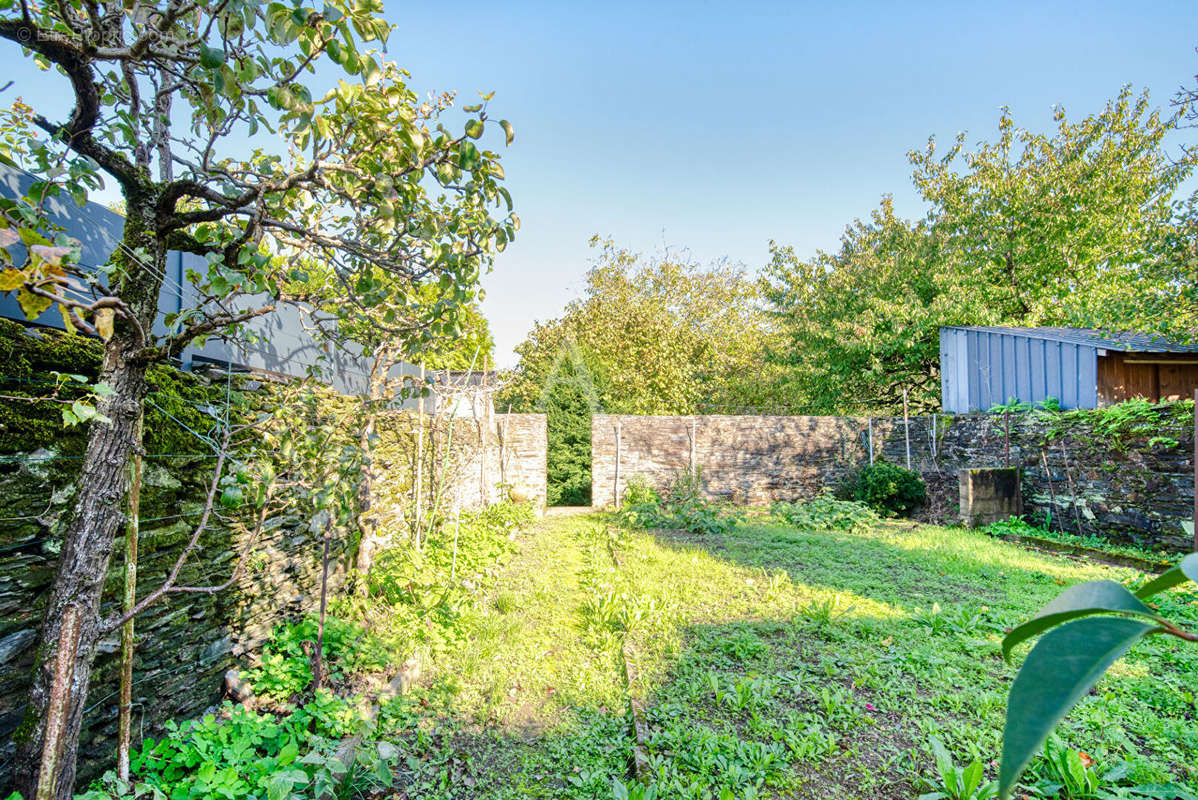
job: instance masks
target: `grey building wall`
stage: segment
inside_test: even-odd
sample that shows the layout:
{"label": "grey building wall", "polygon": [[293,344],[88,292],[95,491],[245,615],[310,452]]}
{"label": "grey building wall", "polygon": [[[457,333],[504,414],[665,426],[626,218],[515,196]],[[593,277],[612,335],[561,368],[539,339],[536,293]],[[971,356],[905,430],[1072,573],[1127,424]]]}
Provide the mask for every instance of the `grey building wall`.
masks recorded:
{"label": "grey building wall", "polygon": [[[297,377],[314,376],[345,394],[361,394],[368,390],[369,362],[356,351],[326,350],[305,328],[305,309],[285,303],[276,312],[253,320],[245,325],[248,336],[240,343],[214,337],[201,344],[190,346],[181,353],[181,366],[189,369],[202,364],[225,365]],[[108,262],[119,243],[125,217],[94,202],[81,208],[68,198],[51,198],[46,205],[48,219],[81,244],[80,265],[97,270]],[[173,251],[169,255],[159,302],[160,319],[153,332],[161,337],[169,332],[160,317],[195,305],[198,295],[186,276],[189,268],[203,274],[208,269],[205,260],[193,254]],[[0,294],[0,317],[62,329],[60,314],[54,308],[29,321],[11,293]],[[15,197],[23,195],[35,178],[28,173],[0,164],[0,196]],[[392,377],[419,374],[416,366],[404,363],[392,369]],[[253,307],[253,297],[229,304],[230,310]],[[415,409],[417,401],[409,398],[401,407]],[[426,402],[426,409],[432,412],[435,402],[431,397]]]}
{"label": "grey building wall", "polygon": [[1095,408],[1098,404],[1097,375],[1098,346],[1038,337],[1015,331],[1005,332],[959,327],[945,327],[940,329],[940,351],[943,410],[948,413],[964,413],[986,410],[1014,399],[1020,402],[1039,403],[1054,397],[1063,408]]}

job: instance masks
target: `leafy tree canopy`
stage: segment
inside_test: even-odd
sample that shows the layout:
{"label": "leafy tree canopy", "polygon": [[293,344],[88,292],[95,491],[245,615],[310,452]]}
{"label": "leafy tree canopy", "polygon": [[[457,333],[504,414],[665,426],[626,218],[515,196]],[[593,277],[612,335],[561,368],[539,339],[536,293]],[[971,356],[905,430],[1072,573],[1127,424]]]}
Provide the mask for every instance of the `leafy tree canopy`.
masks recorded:
{"label": "leafy tree canopy", "polygon": [[1176,191],[1195,169],[1193,154],[1170,157],[1164,139],[1176,130],[1186,108],[1166,117],[1150,107],[1148,96],[1125,89],[1100,112],[1071,123],[1059,108],[1052,135],[1018,129],[1009,111],[1001,113],[997,140],[967,151],[963,134],[942,154],[933,138],[924,149],[910,153],[914,183],[930,209],[922,220],[899,219],[888,197],[869,219],[848,225],[838,251],[801,259],[792,248],[774,245],[762,288],[787,336],[787,346],[775,354],[803,409],[818,413],[899,409],[904,387],[917,411],[939,407],[938,327],[959,324],[1092,326],[1113,331],[1138,329],[1186,339],[1198,333],[1198,266],[1194,201],[1178,201]]}
{"label": "leafy tree canopy", "polygon": [[759,288],[741,269],[720,263],[705,267],[674,256],[651,260],[596,237],[591,243],[600,253],[587,275],[585,296],[569,304],[562,318],[536,324],[526,340],[515,349],[521,360],[503,398],[517,409],[537,409],[549,377],[569,342],[576,346],[594,384],[600,409],[613,413],[676,414],[723,411],[757,405],[765,394],[760,384],[763,347],[771,335],[770,321],[761,306]]}

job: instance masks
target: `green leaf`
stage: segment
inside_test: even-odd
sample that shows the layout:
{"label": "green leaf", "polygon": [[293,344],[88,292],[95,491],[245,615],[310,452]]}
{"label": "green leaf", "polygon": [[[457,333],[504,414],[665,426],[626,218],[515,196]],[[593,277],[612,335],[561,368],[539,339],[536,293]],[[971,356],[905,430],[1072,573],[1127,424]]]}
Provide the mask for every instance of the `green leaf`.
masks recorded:
{"label": "green leaf", "polygon": [[481,120],[473,119],[466,122],[465,129],[466,135],[473,139],[477,139],[481,137],[484,131],[484,124]]}
{"label": "green leaf", "polygon": [[1024,662],[1012,686],[1008,700],[999,783],[999,798],[1006,798],[1026,766],[1061,719],[1092,687],[1103,673],[1134,644],[1158,627],[1137,620],[1106,617],[1091,617],[1071,621],[1049,632],[1039,640]]}
{"label": "green leaf", "polygon": [[220,497],[220,503],[223,508],[236,508],[242,503],[243,497],[243,491],[240,486],[234,484],[224,488]]}
{"label": "green leaf", "polygon": [[1168,570],[1135,592],[1136,597],[1145,599],[1188,580],[1198,583],[1198,553],[1193,553],[1188,555],[1174,567]]}
{"label": "green leaf", "polygon": [[461,144],[458,154],[458,165],[461,169],[469,171],[475,169],[479,164],[481,160],[481,156],[478,150],[472,142],[466,141]]}
{"label": "green leaf", "polygon": [[277,757],[278,764],[282,766],[288,766],[298,755],[298,746],[295,740],[291,739],[281,748]]}
{"label": "green leaf", "polygon": [[499,123],[505,133],[506,139],[505,141],[506,145],[511,145],[514,139],[514,129],[511,123],[506,120],[500,120]]}
{"label": "green leaf", "polygon": [[1018,644],[1049,629],[1076,618],[1109,612],[1138,614],[1153,616],[1153,612],[1122,585],[1109,580],[1082,583],[1068,588],[1042,609],[1029,621],[1016,627],[1002,641],[1003,658],[1009,661],[1012,649]]}
{"label": "green leaf", "polygon": [[216,48],[211,48],[204,44],[200,44],[200,62],[203,67],[210,69],[217,69],[226,61],[226,55],[223,50]]}

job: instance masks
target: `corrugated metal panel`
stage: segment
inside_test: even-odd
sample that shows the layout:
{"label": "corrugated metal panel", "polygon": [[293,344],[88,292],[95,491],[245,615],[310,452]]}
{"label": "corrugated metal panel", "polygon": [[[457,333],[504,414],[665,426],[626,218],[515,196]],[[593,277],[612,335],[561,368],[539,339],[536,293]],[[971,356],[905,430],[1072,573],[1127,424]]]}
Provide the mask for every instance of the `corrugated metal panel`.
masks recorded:
{"label": "corrugated metal panel", "polygon": [[968,330],[1008,336],[1018,336],[1086,347],[1093,347],[1130,352],[1169,353],[1198,353],[1198,343],[1171,341],[1152,333],[1136,331],[1111,332],[1094,329],[1063,327],[1042,327],[950,326],[958,330]]}
{"label": "corrugated metal panel", "polygon": [[952,346],[954,332],[942,327],[939,331],[939,362],[941,378],[941,397],[942,409],[950,413],[955,410],[956,370],[956,361]]}
{"label": "corrugated metal panel", "polygon": [[1054,397],[1065,408],[1097,406],[1097,347],[1022,335],[1011,330],[954,327],[941,329],[942,397],[944,411],[952,413],[982,411],[1011,401],[1040,403]]}
{"label": "corrugated metal panel", "polygon": [[1031,353],[1030,340],[1026,338],[1013,338],[1013,345],[1015,365],[1015,397],[1031,396]]}
{"label": "corrugated metal panel", "polygon": [[957,403],[956,408],[958,412],[965,412],[969,410],[971,366],[968,357],[968,334],[962,331],[954,331],[956,352],[957,352],[957,372],[958,376],[956,397]]}
{"label": "corrugated metal panel", "polygon": [[1077,407],[1086,408],[1096,408],[1098,404],[1097,369],[1097,349],[1084,348],[1079,350],[1077,387],[1078,391]]}
{"label": "corrugated metal panel", "polygon": [[1059,390],[1058,398],[1062,407],[1071,408],[1077,407],[1078,395],[1077,388],[1078,366],[1078,347],[1072,344],[1058,343],[1060,361]]}
{"label": "corrugated metal panel", "polygon": [[969,371],[967,386],[968,386],[968,398],[967,409],[976,409],[981,406],[982,400],[980,396],[984,365],[979,350],[979,337],[977,332],[971,332],[966,333],[966,361]]}

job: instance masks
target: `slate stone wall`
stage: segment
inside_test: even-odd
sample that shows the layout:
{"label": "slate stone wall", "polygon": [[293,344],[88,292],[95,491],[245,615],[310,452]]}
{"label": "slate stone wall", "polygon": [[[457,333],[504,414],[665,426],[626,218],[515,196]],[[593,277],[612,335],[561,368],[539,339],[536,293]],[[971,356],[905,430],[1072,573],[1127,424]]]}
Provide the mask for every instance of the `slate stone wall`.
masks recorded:
{"label": "slate stone wall", "polygon": [[[1187,550],[1189,543],[1181,522],[1191,520],[1193,499],[1193,418],[1161,411],[1159,424],[1150,433],[1113,436],[1099,431],[1089,419],[1041,414],[928,415],[911,418],[907,427],[902,418],[785,417],[777,416],[708,416],[682,417],[595,415],[592,419],[592,489],[595,507],[609,507],[632,475],[642,475],[660,487],[688,465],[701,468],[705,490],[712,499],[755,505],[805,498],[840,483],[846,472],[869,462],[871,431],[875,458],[906,466],[909,447],[912,468],[920,471],[928,485],[929,501],[921,516],[929,521],[954,522],[960,518],[958,470],[966,468],[1021,466],[1024,515],[1041,525],[1047,520],[1069,532],[1098,535],[1143,546]],[[619,442],[619,486],[616,477],[617,430]]]}
{"label": "slate stone wall", "polygon": [[[9,791],[13,737],[24,715],[39,626],[74,497],[74,485],[86,438],[83,429],[63,429],[57,404],[25,400],[50,392],[43,379],[51,369],[94,376],[100,354],[92,342],[0,322],[0,451],[0,797]],[[134,686],[134,739],[160,735],[164,721],[197,716],[220,699],[224,671],[247,662],[278,622],[315,610],[319,588],[321,541],[325,520],[294,500],[268,519],[238,584],[223,592],[173,594],[138,617]],[[155,367],[146,424],[146,454],[142,493],[138,593],[140,597],[160,585],[193,532],[211,476],[214,459],[180,421],[196,432],[213,423],[202,407],[222,402],[226,382]],[[462,503],[467,509],[481,500],[468,492],[482,478],[488,499],[497,499],[506,486],[521,487],[533,502],[545,503],[545,415],[499,415],[493,421],[484,459],[468,422],[457,421],[450,471],[440,475],[449,422],[425,417],[431,436],[425,447],[426,481],[462,481]],[[115,632],[100,643],[79,749],[81,784],[111,766],[117,726],[119,635]],[[414,464],[414,412],[381,416],[375,504],[386,527],[399,532],[411,511],[411,469]],[[222,511],[209,527],[179,576],[179,585],[218,585],[229,578],[248,532],[236,512]],[[103,613],[116,610],[121,591],[123,538],[118,536],[105,588]],[[332,542],[332,589],[342,586],[354,544],[350,535],[339,532]],[[268,407],[275,402],[272,385],[250,380],[240,384]],[[350,402],[330,392],[331,402]]]}
{"label": "slate stone wall", "polygon": [[[171,594],[138,618],[133,694],[135,736],[157,734],[164,720],[194,716],[219,700],[223,673],[256,649],[279,621],[310,610],[319,579],[321,522],[294,505],[269,519],[237,585],[220,593]],[[74,459],[53,445],[31,452],[6,453],[0,467],[0,497],[4,497],[0,535],[0,782],[7,785],[13,733],[23,720],[38,629],[52,582],[61,539],[74,499]],[[138,593],[141,597],[162,583],[194,529],[211,474],[212,458],[148,458],[143,479]],[[81,742],[81,778],[86,779],[104,767],[116,743],[119,632],[102,640],[89,694]],[[216,521],[201,538],[199,549],[185,563],[178,583],[196,586],[221,584],[230,577],[246,534],[233,523]],[[105,589],[104,614],[110,614],[118,608],[122,575],[123,535],[118,537]],[[337,563],[331,585],[340,586],[348,542],[339,535],[332,544]]]}

